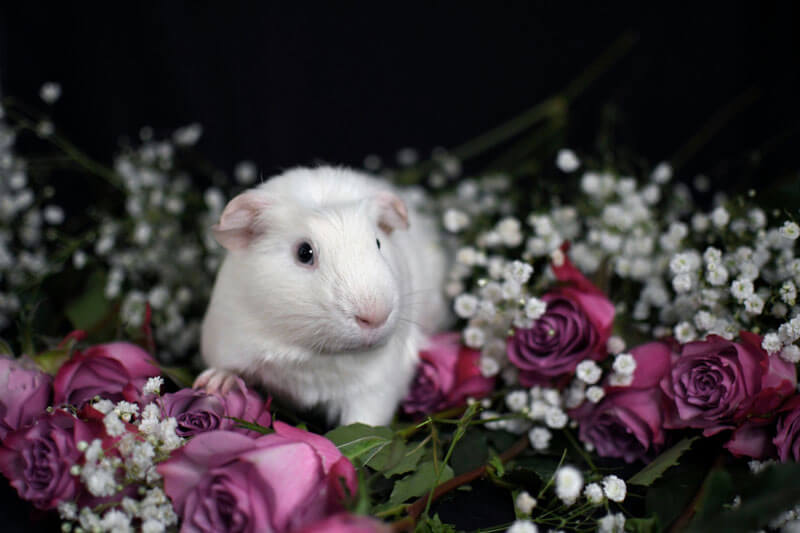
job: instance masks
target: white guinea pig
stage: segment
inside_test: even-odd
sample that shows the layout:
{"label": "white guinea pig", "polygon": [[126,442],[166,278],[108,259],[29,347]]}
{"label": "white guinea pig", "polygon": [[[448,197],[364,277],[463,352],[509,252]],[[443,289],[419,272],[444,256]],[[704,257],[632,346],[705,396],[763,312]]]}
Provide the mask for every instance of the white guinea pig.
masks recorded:
{"label": "white guinea pig", "polygon": [[424,347],[427,335],[443,325],[449,315],[442,289],[446,266],[434,221],[408,208],[395,189],[384,182],[349,169],[324,167],[293,169],[231,199],[213,230],[216,239],[229,251],[219,271],[202,328],[202,357],[209,368],[199,376],[194,386],[225,392],[237,374],[264,384],[270,392],[302,408],[322,406],[330,422],[380,424],[388,423],[414,376],[420,348]]}

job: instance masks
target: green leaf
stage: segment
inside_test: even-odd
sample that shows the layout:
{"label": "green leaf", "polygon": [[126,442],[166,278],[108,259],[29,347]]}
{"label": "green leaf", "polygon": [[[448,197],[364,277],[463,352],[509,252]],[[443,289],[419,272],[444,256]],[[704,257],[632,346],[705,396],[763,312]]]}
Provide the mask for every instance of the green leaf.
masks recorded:
{"label": "green leaf", "polygon": [[183,388],[187,388],[191,387],[194,381],[194,376],[190,370],[184,367],[174,366],[173,367],[160,365],[160,371],[176,384]]}
{"label": "green leaf", "polygon": [[689,450],[692,444],[697,438],[696,437],[683,439],[669,449],[664,452],[627,481],[627,484],[632,485],[650,486],[656,480],[668,469],[677,464],[682,454]]}
{"label": "green leaf", "polygon": [[733,487],[732,476],[724,470],[716,470],[709,475],[704,485],[702,497],[696,508],[697,513],[693,519],[701,521],[708,517],[720,513],[726,504],[730,504],[735,495]]}
{"label": "green leaf", "polygon": [[335,444],[343,455],[352,461],[360,458],[359,464],[373,460],[378,453],[392,442],[394,435],[390,428],[382,427],[374,427],[359,423],[342,426],[329,431],[325,436]]}
{"label": "green leaf", "polygon": [[680,464],[669,470],[648,489],[645,496],[645,515],[656,515],[660,527],[667,528],[682,512],[690,503],[701,487],[708,471],[708,466],[696,461]]}
{"label": "green leaf", "polygon": [[458,443],[454,447],[449,463],[453,468],[456,475],[473,470],[480,467],[486,463],[489,453],[486,436],[484,432],[480,431],[468,431]]}
{"label": "green leaf", "polygon": [[[432,489],[437,480],[436,472],[432,461],[427,461],[420,464],[415,472],[404,478],[396,482],[390,497],[390,501],[394,504],[400,504],[412,498],[420,497]],[[438,480],[439,484],[443,483],[454,477],[453,469],[445,465]]]}
{"label": "green leaf", "polygon": [[415,533],[457,533],[455,527],[449,524],[442,523],[437,513],[433,518],[425,517],[418,523],[415,529]]}
{"label": "green leaf", "polygon": [[269,434],[275,432],[272,428],[265,427],[258,424],[234,417],[227,417],[236,422],[240,427],[254,431],[263,434]]}
{"label": "green leaf", "polygon": [[9,343],[8,343],[4,340],[0,338],[0,355],[5,355],[9,356],[14,357],[14,352]]}
{"label": "green leaf", "polygon": [[75,329],[89,330],[102,321],[110,309],[112,304],[105,296],[106,274],[101,270],[94,270],[89,277],[82,293],[68,304],[65,309],[65,313]]}
{"label": "green leaf", "polygon": [[496,453],[492,452],[491,457],[488,463],[494,471],[496,476],[501,479],[505,474],[505,468],[501,459]]}
{"label": "green leaf", "polygon": [[421,446],[417,443],[405,447],[404,452],[399,462],[383,471],[384,476],[389,477],[413,471],[422,458],[429,451],[425,446]]}
{"label": "green leaf", "polygon": [[56,349],[42,352],[32,357],[32,358],[36,364],[43,372],[54,375],[65,361],[70,358],[70,351],[67,347],[62,349]]}
{"label": "green leaf", "polygon": [[627,518],[625,524],[625,530],[634,533],[656,533],[658,529],[657,517],[650,517],[648,518]]}

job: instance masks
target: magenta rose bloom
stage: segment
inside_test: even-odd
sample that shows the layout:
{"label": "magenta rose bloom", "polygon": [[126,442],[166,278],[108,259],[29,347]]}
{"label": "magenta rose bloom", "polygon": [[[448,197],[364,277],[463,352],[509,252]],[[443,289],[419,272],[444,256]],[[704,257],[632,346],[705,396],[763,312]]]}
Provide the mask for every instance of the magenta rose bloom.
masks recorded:
{"label": "magenta rose bloom", "polygon": [[761,347],[760,337],[746,332],[740,332],[741,342],[736,343],[714,335],[709,336],[705,341],[692,342],[682,345],[678,353],[673,354],[673,364],[671,370],[661,381],[661,389],[669,400],[665,426],[669,428],[693,427],[703,429],[706,437],[726,429],[734,429],[747,415],[760,415],[778,407],[784,399],[793,394],[797,383],[796,368],[778,357],[770,357]]}
{"label": "magenta rose bloom", "polygon": [[432,337],[428,348],[420,352],[420,363],[412,387],[402,405],[404,411],[409,414],[424,414],[462,405],[468,397],[481,398],[490,393],[494,386],[494,378],[487,378],[482,375],[478,366],[480,352],[462,346],[459,333],[444,333]]}
{"label": "magenta rose bloom", "polygon": [[259,433],[239,427],[232,418],[237,418],[258,424],[268,428],[272,422],[269,410],[269,402],[265,403],[257,393],[246,386],[243,380],[237,377],[237,384],[226,395],[209,394],[201,390],[183,389],[175,393],[165,394],[163,398],[164,411],[167,416],[175,417],[178,423],[176,433],[182,437],[191,437],[200,433],[221,429],[225,429],[255,436]]}
{"label": "magenta rose bloom", "polygon": [[782,409],[778,420],[774,438],[773,437],[772,442],[777,449],[777,454],[780,459],[785,462],[791,460],[800,461],[800,396],[795,396],[785,403]]}
{"label": "magenta rose bloom", "polygon": [[287,532],[310,524],[343,510],[342,503],[347,494],[356,494],[357,484],[355,469],[331,442],[323,437],[275,421],[275,433],[254,438],[233,432],[221,430],[199,434],[157,467],[164,480],[164,487],[183,523],[182,531]]}
{"label": "magenta rose bloom", "polygon": [[755,418],[745,422],[734,431],[730,440],[723,446],[727,449],[734,455],[738,457],[747,457],[762,460],[776,456],[776,449],[771,439],[775,432],[775,423],[774,419],[766,420]]}
{"label": "magenta rose bloom", "polygon": [[0,444],[0,471],[7,477],[22,499],[30,501],[39,509],[50,509],[56,507],[59,502],[73,500],[80,490],[79,478],[70,474],[70,468],[80,460],[82,455],[75,445],[80,441],[89,442],[100,434],[100,430],[91,424],[84,422],[61,410],[42,415],[32,426],[9,433]]}
{"label": "magenta rose bloom", "polygon": [[291,533],[317,533],[321,532],[330,533],[390,533],[393,529],[386,524],[367,516],[355,515],[346,512],[342,512],[294,531]]}
{"label": "magenta rose bloom", "polygon": [[671,349],[666,343],[654,342],[630,350],[637,364],[631,384],[623,387],[607,387],[605,396],[596,404],[587,401],[571,414],[579,423],[579,435],[582,441],[593,444],[601,457],[621,458],[628,463],[654,456],[666,441],[663,429],[663,396],[657,385],[669,369]]}
{"label": "magenta rose bloom", "polygon": [[154,359],[141,348],[133,344],[122,342],[117,342],[95,346],[75,354],[71,359],[62,365],[54,379],[54,405],[70,404],[78,407],[98,395],[115,402],[122,400],[137,402],[141,399],[142,389],[148,378],[160,375],[160,370]]}
{"label": "magenta rose bloom", "polygon": [[565,257],[563,263],[557,266],[552,264],[553,273],[563,286],[543,296],[542,300],[547,303],[547,311],[528,329],[517,329],[506,345],[509,359],[520,371],[519,377],[520,383],[526,386],[545,385],[574,371],[578,363],[586,359],[601,360],[607,355],[606,344],[610,335],[614,316],[614,307],[607,297],[581,274]]}
{"label": "magenta rose bloom", "polygon": [[23,361],[0,355],[0,439],[5,438],[6,434],[17,429],[25,427],[33,423],[34,419],[42,414],[50,403],[52,378],[46,374],[36,369],[34,364],[25,365]]}

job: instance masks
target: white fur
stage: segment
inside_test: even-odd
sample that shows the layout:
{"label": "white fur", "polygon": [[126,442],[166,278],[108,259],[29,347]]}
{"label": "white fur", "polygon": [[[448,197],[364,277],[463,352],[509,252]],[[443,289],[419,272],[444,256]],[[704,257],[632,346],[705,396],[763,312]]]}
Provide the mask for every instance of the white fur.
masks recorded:
{"label": "white fur", "polygon": [[[263,383],[269,391],[302,407],[323,406],[331,422],[381,424],[389,422],[400,400],[404,397],[415,372],[419,352],[429,333],[442,326],[448,315],[442,291],[446,261],[437,240],[436,226],[431,220],[413,211],[408,212],[409,230],[396,227],[389,235],[377,226],[381,216],[396,225],[399,214],[377,199],[396,192],[386,183],[346,168],[292,169],[254,189],[267,206],[258,212],[254,222],[255,234],[244,246],[232,246],[220,268],[202,328],[202,355],[212,374],[236,373]],[[358,325],[353,316],[365,309],[392,309],[384,326],[368,331]],[[315,246],[316,268],[311,269],[295,261],[295,243],[306,239]]]}

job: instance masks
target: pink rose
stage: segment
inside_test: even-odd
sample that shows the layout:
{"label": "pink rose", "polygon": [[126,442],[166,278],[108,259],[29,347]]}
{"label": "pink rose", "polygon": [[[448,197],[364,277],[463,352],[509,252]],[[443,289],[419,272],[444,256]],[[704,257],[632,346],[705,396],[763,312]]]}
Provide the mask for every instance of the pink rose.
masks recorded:
{"label": "pink rose", "polygon": [[24,360],[17,360],[7,356],[0,356],[0,439],[4,438],[11,431],[30,425],[36,417],[42,414],[50,403],[52,378],[37,369],[31,361],[26,365]]}
{"label": "pink rose", "polygon": [[654,342],[634,348],[631,352],[637,364],[632,383],[624,387],[607,387],[605,396],[596,404],[587,401],[571,414],[579,423],[579,435],[582,441],[593,444],[599,456],[621,458],[629,463],[655,455],[666,441],[663,429],[663,396],[658,387],[659,380],[669,371],[671,349],[666,343]]}
{"label": "pink rose", "polygon": [[75,447],[79,441],[90,442],[102,433],[99,427],[80,420],[64,411],[58,410],[52,413],[42,415],[33,426],[9,433],[0,444],[0,471],[7,477],[22,499],[28,500],[41,509],[55,508],[59,502],[73,500],[80,491],[79,478],[70,474],[70,468],[80,460],[83,454]]}
{"label": "pink rose", "polygon": [[706,437],[726,429],[734,429],[746,416],[763,414],[778,407],[795,389],[797,383],[796,368],[778,357],[770,357],[761,347],[760,337],[746,332],[740,332],[741,342],[736,343],[711,334],[705,341],[690,342],[681,346],[678,353],[674,353],[672,369],[661,381],[661,389],[669,400],[665,427],[672,428],[690,427],[703,429]]}
{"label": "pink rose", "polygon": [[183,389],[175,393],[165,394],[162,399],[165,415],[176,418],[178,423],[177,434],[182,437],[189,437],[205,432],[224,428],[258,437],[259,433],[239,427],[232,417],[255,423],[268,428],[272,422],[269,410],[269,401],[265,403],[257,393],[247,387],[241,378],[237,378],[235,386],[225,395],[209,394],[201,390]]}
{"label": "pink rose", "polygon": [[734,431],[731,438],[724,446],[727,449],[734,455],[738,457],[748,457],[761,460],[776,456],[776,451],[775,446],[772,441],[772,436],[775,432],[775,421],[754,418],[745,422]]}
{"label": "pink rose", "polygon": [[385,524],[370,517],[355,515],[344,512],[342,512],[294,531],[291,533],[317,533],[321,532],[328,533],[390,533],[392,528]]}
{"label": "pink rose", "polygon": [[509,359],[520,371],[519,380],[524,386],[544,385],[572,373],[581,361],[587,359],[602,360],[607,354],[606,345],[609,338],[614,317],[614,306],[605,295],[578,271],[565,256],[563,264],[551,266],[556,278],[564,285],[542,297],[547,304],[547,311],[528,329],[517,329],[506,345]]}
{"label": "pink rose", "polygon": [[479,398],[484,397],[492,391],[494,386],[494,379],[485,377],[481,374],[478,364],[481,353],[461,345],[459,333],[444,333],[432,337],[428,348],[420,352],[420,363],[410,391],[403,403],[403,410],[409,414],[415,413],[424,414],[462,405],[468,397]]}
{"label": "pink rose", "polygon": [[302,527],[343,510],[342,502],[348,494],[353,495],[357,489],[356,473],[352,465],[328,439],[279,422],[274,422],[275,433],[254,438],[233,432],[221,430],[199,434],[157,467],[164,480],[164,487],[183,523],[181,531],[199,531],[284,532]]}
{"label": "pink rose", "polygon": [[83,352],[78,352],[58,370],[54,382],[54,405],[70,404],[79,407],[84,403],[98,395],[115,402],[122,400],[137,402],[141,399],[142,389],[148,378],[160,375],[159,367],[153,358],[138,346],[123,342],[116,342],[91,347]]}

